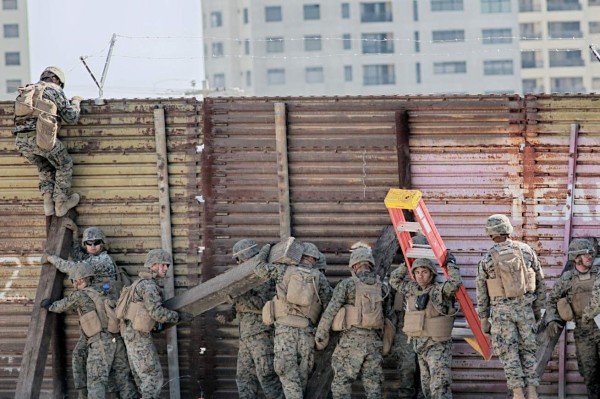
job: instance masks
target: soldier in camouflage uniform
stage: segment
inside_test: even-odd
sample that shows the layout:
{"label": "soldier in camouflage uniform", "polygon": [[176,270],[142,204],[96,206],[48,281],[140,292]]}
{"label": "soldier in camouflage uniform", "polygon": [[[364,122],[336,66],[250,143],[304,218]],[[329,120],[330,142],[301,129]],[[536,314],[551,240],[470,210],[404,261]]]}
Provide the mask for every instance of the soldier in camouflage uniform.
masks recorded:
{"label": "soldier in camouflage uniform", "polygon": [[382,385],[384,378],[382,367],[383,331],[385,315],[391,316],[390,311],[385,312],[384,300],[388,295],[388,288],[382,284],[379,277],[373,270],[375,262],[370,247],[363,243],[357,243],[353,247],[349,263],[353,276],[342,281],[335,287],[332,298],[322,316],[315,335],[316,348],[322,350],[327,346],[329,339],[329,330],[343,331],[332,357],[332,366],[334,373],[331,390],[334,399],[351,399],[352,383],[361,375],[367,399],[383,399]]}
{"label": "soldier in camouflage uniform", "polygon": [[535,368],[537,347],[536,338],[536,324],[541,320],[541,310],[544,306],[545,296],[544,277],[538,258],[529,245],[509,239],[513,228],[507,216],[498,214],[489,216],[486,226],[486,232],[494,242],[494,246],[490,249],[479,263],[476,284],[478,311],[483,331],[491,335],[494,351],[502,362],[507,379],[507,387],[513,391],[513,399],[524,399],[524,387],[526,387],[528,399],[537,399],[537,387],[540,381]]}
{"label": "soldier in camouflage uniform", "polygon": [[[15,112],[15,128],[13,132],[16,136],[16,147],[19,151],[28,161],[37,166],[40,180],[39,186],[44,202],[44,211],[47,216],[55,214],[60,217],[67,213],[67,211],[77,205],[79,201],[79,195],[75,193],[69,194],[72,182],[73,161],[62,142],[56,138],[56,143],[51,150],[44,150],[36,145],[36,126],[38,117],[32,108],[31,114],[19,116]],[[51,101],[56,105],[57,115],[50,118],[62,119],[65,123],[74,124],[79,120],[81,97],[74,97],[70,102],[66,97],[63,91],[65,80],[64,72],[59,67],[47,67],[41,74],[40,81],[35,85],[45,85],[42,98]]]}
{"label": "soldier in camouflage uniform", "polygon": [[405,295],[407,303],[403,328],[413,346],[418,358],[421,377],[421,388],[426,398],[447,399],[452,399],[451,385],[452,381],[451,371],[452,355],[452,339],[451,335],[456,311],[455,304],[455,295],[463,283],[453,255],[448,251],[446,262],[448,273],[448,280],[444,282],[435,281],[437,271],[431,260],[418,258],[412,264],[412,273],[414,281],[407,279],[408,269],[406,264],[402,264],[390,274],[390,285],[399,292]]}
{"label": "soldier in camouflage uniform", "polygon": [[134,374],[135,379],[143,399],[159,399],[164,379],[158,354],[152,338],[151,331],[155,328],[157,323],[169,323],[188,322],[192,320],[192,314],[170,310],[162,306],[162,292],[156,280],[166,277],[168,269],[173,263],[171,254],[161,249],[154,249],[148,252],[144,265],[150,271],[138,273],[140,278],[130,287],[130,299],[127,303],[128,312],[124,322],[124,328],[121,329],[127,350],[128,357]]}
{"label": "soldier in camouflage uniform", "polygon": [[323,308],[327,306],[332,294],[332,289],[323,273],[314,268],[321,254],[314,244],[306,242],[300,265],[294,266],[279,264],[270,264],[266,262],[270,249],[270,245],[264,245],[257,256],[258,262],[255,269],[255,273],[262,278],[276,281],[277,296],[266,304],[275,312],[271,314],[275,324],[275,337],[274,341],[275,351],[274,366],[282,384],[286,399],[299,399],[303,398],[309,375],[314,365],[314,339],[315,328]]}
{"label": "soldier in camouflage uniform", "polygon": [[585,308],[589,305],[595,280],[600,281],[597,277],[600,267],[593,265],[595,252],[593,243],[587,239],[577,238],[570,243],[568,253],[569,259],[575,262],[574,268],[562,274],[560,278],[556,283],[548,297],[546,313],[547,328],[551,329],[553,335],[557,335],[566,321],[575,321],[574,334],[579,372],[582,376],[586,385],[589,398],[600,399],[600,330],[591,318],[583,318]]}
{"label": "soldier in camouflage uniform", "polygon": [[[88,351],[86,368],[87,372],[87,398],[101,399],[107,396],[110,376],[121,398],[137,398],[137,391],[131,377],[130,369],[123,341],[119,334],[111,332],[108,327],[104,301],[109,300],[114,306],[114,301],[103,291],[95,287],[92,283],[92,278],[95,274],[91,265],[85,264],[80,267],[71,269],[68,274],[77,290],[64,299],[52,303],[51,299],[46,299],[41,302],[41,306],[47,308],[50,312],[62,313],[68,310],[76,310],[80,317],[81,335],[86,337],[84,341],[87,345]],[[90,315],[94,316],[98,323],[96,329],[85,321]]]}
{"label": "soldier in camouflage uniform", "polygon": [[[284,399],[282,387],[278,377],[274,370],[273,360],[274,356],[273,343],[273,327],[265,325],[262,321],[262,309],[266,302],[273,298],[275,294],[275,286],[273,281],[269,280],[260,286],[234,298],[229,312],[217,314],[217,320],[221,323],[232,322],[236,317],[239,321],[239,331],[240,337],[237,361],[236,380],[240,399],[252,399],[258,397],[259,384],[267,399]],[[239,264],[251,259],[258,254],[257,244],[254,240],[244,239],[237,242],[233,247],[233,258]]]}

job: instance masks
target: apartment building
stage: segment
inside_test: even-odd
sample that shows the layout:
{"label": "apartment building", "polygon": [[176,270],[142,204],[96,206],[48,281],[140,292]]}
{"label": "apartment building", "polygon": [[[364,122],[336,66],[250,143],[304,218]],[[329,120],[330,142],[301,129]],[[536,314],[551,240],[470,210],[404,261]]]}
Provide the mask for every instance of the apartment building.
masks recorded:
{"label": "apartment building", "polygon": [[0,0],[0,24],[2,31],[0,37],[0,51],[1,55],[0,64],[0,100],[5,100],[14,99],[18,87],[29,82],[30,78],[30,68],[29,47],[28,28],[27,5],[26,0]]}
{"label": "apartment building", "polygon": [[203,0],[205,72],[212,89],[227,95],[351,95],[416,94],[475,94],[541,92],[586,92],[600,87],[600,65],[595,65],[588,47],[600,30],[600,0],[403,0],[387,1],[333,0],[294,2],[278,0]]}

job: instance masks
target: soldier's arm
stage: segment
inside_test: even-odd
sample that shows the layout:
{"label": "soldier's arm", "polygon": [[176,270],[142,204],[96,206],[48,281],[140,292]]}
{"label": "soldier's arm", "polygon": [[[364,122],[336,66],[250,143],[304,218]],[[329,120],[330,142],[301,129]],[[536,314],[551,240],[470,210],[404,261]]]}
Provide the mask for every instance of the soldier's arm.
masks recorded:
{"label": "soldier's arm", "polygon": [[282,264],[272,264],[261,260],[257,260],[255,268],[255,274],[261,278],[265,279],[276,280],[282,276],[285,272],[287,266]]}
{"label": "soldier's arm", "polygon": [[569,288],[570,282],[569,284],[571,272],[567,272],[560,277],[555,284],[553,288],[548,295],[546,311],[546,322],[554,321],[558,321],[562,323],[563,321],[558,314],[557,305],[558,300],[567,295]]}
{"label": "soldier's arm", "polygon": [[484,319],[489,318],[490,314],[490,299],[486,282],[487,278],[487,273],[485,269],[486,261],[486,257],[479,262],[478,269],[478,273],[476,279],[476,287],[477,309],[480,319]]}
{"label": "soldier's arm", "polygon": [[331,299],[322,315],[318,326],[318,330],[324,332],[328,332],[330,329],[334,318],[337,313],[344,304],[345,303],[346,295],[347,280],[343,280],[336,286],[333,292]]}
{"label": "soldier's arm", "polygon": [[408,269],[405,263],[403,263],[391,273],[389,281],[390,285],[394,289],[399,292],[404,292],[407,284]]}
{"label": "soldier's arm", "polygon": [[455,295],[463,284],[459,269],[457,265],[452,262],[448,262],[447,264],[448,280],[444,283],[443,288],[443,292],[444,296],[449,297]]}
{"label": "soldier's arm", "polygon": [[57,256],[55,256],[51,258],[53,262],[52,262],[58,270],[64,273],[69,274],[73,271],[77,269],[79,267],[83,267],[84,265],[80,262],[69,261],[61,258]]}
{"label": "soldier's arm", "polygon": [[179,317],[178,312],[167,309],[162,306],[162,299],[157,284],[148,280],[147,280],[140,283],[136,288],[136,292],[141,294],[146,309],[149,313],[151,318],[160,323],[175,323],[179,321]]}
{"label": "soldier's arm", "polygon": [[530,265],[535,272],[536,278],[535,299],[532,305],[535,314],[540,315],[541,313],[541,309],[546,306],[546,291],[545,287],[543,271],[541,265],[537,256],[535,252],[529,245],[525,245],[526,256],[530,259]]}
{"label": "soldier's arm", "polygon": [[326,277],[323,273],[319,272],[319,278],[318,287],[319,291],[318,293],[323,307],[327,307],[332,297],[333,290]]}
{"label": "soldier's arm", "polygon": [[58,94],[55,100],[57,107],[58,115],[63,119],[65,123],[70,124],[75,124],[79,120],[80,112],[80,106],[78,102],[71,103],[66,97],[62,90],[56,94]]}
{"label": "soldier's arm", "polygon": [[62,313],[67,311],[72,308],[74,308],[77,302],[80,293],[79,291],[75,291],[67,297],[60,300],[54,302],[48,309],[50,311],[56,313]]}
{"label": "soldier's arm", "polygon": [[81,246],[81,245],[80,241],[73,240],[71,250],[71,258],[75,261],[82,261],[86,259],[89,255],[85,252]]}
{"label": "soldier's arm", "polygon": [[583,317],[585,320],[589,320],[593,319],[596,315],[600,314],[600,274],[596,274],[592,292],[592,296],[589,303],[584,310]]}

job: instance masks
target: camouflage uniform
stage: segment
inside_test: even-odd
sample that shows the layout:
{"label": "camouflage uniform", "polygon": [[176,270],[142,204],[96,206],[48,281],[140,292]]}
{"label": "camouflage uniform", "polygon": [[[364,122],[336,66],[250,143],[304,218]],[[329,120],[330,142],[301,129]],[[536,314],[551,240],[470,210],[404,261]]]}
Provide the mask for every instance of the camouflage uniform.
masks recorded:
{"label": "camouflage uniform", "polygon": [[273,298],[275,294],[275,286],[271,280],[262,285],[245,293],[233,299],[231,311],[225,314],[225,319],[232,322],[235,317],[239,320],[239,331],[240,337],[237,361],[236,380],[240,399],[249,399],[256,398],[261,387],[267,399],[277,398],[284,399],[282,387],[278,377],[274,370],[273,360],[274,356],[273,341],[273,327],[265,325],[262,320],[262,309],[266,302]]}
{"label": "camouflage uniform", "polygon": [[[314,340],[315,326],[309,320],[309,326],[305,328],[300,328],[278,324],[276,320],[275,325],[275,332],[274,347],[275,351],[274,368],[280,379],[286,399],[301,399],[308,382],[308,377],[314,366]],[[254,271],[261,278],[272,280],[281,285],[287,266],[282,264],[270,264],[259,260]],[[324,275],[319,271],[318,296],[323,307],[327,306],[332,294],[332,289]]]}
{"label": "camouflage uniform", "polygon": [[[592,319],[588,318],[584,320],[575,316],[575,327],[574,332],[578,369],[584,380],[590,398],[600,398],[600,330]],[[575,267],[561,275],[560,279],[556,283],[548,296],[547,304],[546,317],[547,322],[556,321],[563,325],[563,321],[558,314],[557,303],[560,298],[569,297],[573,294],[573,280],[578,277],[588,275],[588,278],[595,278],[595,285],[598,287],[600,279],[597,277],[600,270],[600,266],[592,266],[590,270],[584,273],[579,272]]]}
{"label": "camouflage uniform", "polygon": [[[421,387],[426,398],[432,398],[447,399],[452,398],[451,386],[452,382],[451,368],[452,362],[452,339],[440,341],[427,336],[409,338],[417,355],[421,376]],[[428,293],[430,303],[441,315],[452,315],[456,312],[455,305],[455,295],[461,286],[462,282],[459,269],[453,262],[447,262],[448,281],[442,283],[435,281],[435,275],[427,288],[421,288],[417,283],[406,278],[408,271],[407,265],[403,264],[393,271],[390,277],[390,285],[409,299]]]}
{"label": "camouflage uniform", "polygon": [[[364,390],[368,399],[383,399],[382,386],[384,378],[382,367],[382,355],[383,343],[382,330],[360,328],[354,325],[350,329],[343,331],[339,342],[332,356],[332,365],[334,373],[331,389],[334,399],[351,397],[353,383],[361,373]],[[352,277],[342,281],[335,287],[331,300],[322,315],[316,332],[317,337],[324,336],[328,338],[330,329],[334,318],[340,309],[345,305],[355,305],[356,299],[356,285]],[[374,285],[378,280],[376,272],[371,271],[358,273],[356,276],[363,284]],[[382,284],[382,298],[387,297]]]}
{"label": "camouflage uniform", "polygon": [[[137,391],[132,379],[123,341],[119,335],[104,330],[96,335],[83,340],[87,345],[87,384],[88,398],[105,398],[109,389],[109,375],[121,398],[137,398]],[[96,290],[93,286],[82,290],[75,291],[68,297],[55,302],[50,306],[49,311],[57,313],[62,313],[70,309],[76,310],[82,315],[97,309],[90,296],[85,291],[89,289]],[[81,336],[85,337],[82,331]]]}
{"label": "camouflage uniform", "polygon": [[[540,380],[535,368],[537,348],[535,326],[540,317],[545,300],[544,282],[541,267],[535,252],[526,244],[506,238],[504,242],[494,244],[479,263],[476,281],[478,313],[481,320],[491,318],[491,337],[494,351],[502,362],[507,379],[507,387],[513,390],[529,386],[539,387]],[[521,252],[526,266],[535,272],[536,287],[533,293],[529,292],[518,298],[490,297],[486,280],[497,278],[496,267],[491,254],[492,250],[501,251],[506,250],[508,246]]]}
{"label": "camouflage uniform", "polygon": [[[13,131],[16,136],[16,146],[19,151],[28,161],[37,166],[40,180],[39,188],[42,193],[51,193],[55,202],[64,201],[68,198],[72,182],[72,176],[73,162],[62,142],[57,139],[56,144],[52,150],[48,151],[42,149],[37,146],[35,137],[37,118],[15,119],[15,127]],[[53,83],[46,83],[47,87],[43,94],[43,98],[56,103],[58,114],[66,124],[74,124],[79,120],[80,108],[78,103],[71,104],[65,95],[61,87]]]}
{"label": "camouflage uniform", "polygon": [[[164,379],[158,354],[153,341],[151,333],[140,332],[134,329],[130,320],[126,320],[123,338],[126,346],[129,360],[137,383],[143,399],[154,399],[159,398]],[[143,302],[145,308],[153,320],[160,323],[175,323],[179,321],[179,314],[162,306],[162,297],[161,290],[156,281],[154,273],[140,271],[139,275],[142,280],[135,288],[132,302]]]}

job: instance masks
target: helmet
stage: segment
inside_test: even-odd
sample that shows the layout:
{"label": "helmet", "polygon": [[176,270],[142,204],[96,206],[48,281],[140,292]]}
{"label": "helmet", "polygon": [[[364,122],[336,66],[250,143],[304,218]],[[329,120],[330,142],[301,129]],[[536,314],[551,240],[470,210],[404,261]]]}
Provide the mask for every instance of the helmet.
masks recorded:
{"label": "helmet", "polygon": [[146,257],[144,265],[146,268],[150,268],[155,264],[169,264],[169,267],[173,265],[172,255],[168,252],[164,250],[160,249],[154,249],[149,251]]}
{"label": "helmet", "polygon": [[45,68],[40,77],[41,80],[50,77],[55,76],[59,79],[61,83],[61,87],[65,88],[64,87],[65,81],[65,75],[62,69],[58,67],[54,66],[50,66],[46,68]]}
{"label": "helmet", "polygon": [[569,260],[575,260],[577,256],[587,254],[593,254],[595,251],[594,245],[592,241],[588,239],[582,238],[577,238],[572,240],[569,246],[568,250]]}
{"label": "helmet", "polygon": [[76,280],[85,278],[95,276],[95,271],[92,265],[88,263],[80,263],[74,268],[69,272],[69,278],[72,280]]}
{"label": "helmet", "polygon": [[305,243],[304,245],[304,249],[302,255],[309,256],[315,258],[316,260],[320,259],[321,254],[315,244],[311,243]]}
{"label": "helmet", "polygon": [[100,228],[96,227],[88,227],[83,232],[81,244],[84,246],[86,241],[102,240],[106,245],[106,237],[105,235]]}
{"label": "helmet", "polygon": [[486,233],[491,236],[510,235],[513,231],[513,227],[510,221],[506,215],[499,214],[495,214],[488,217],[486,224]]}
{"label": "helmet", "polygon": [[429,269],[435,277],[438,273],[433,263],[430,259],[422,258],[417,258],[412,264],[412,270],[413,276],[415,270],[420,267],[424,267]]}
{"label": "helmet", "polygon": [[349,263],[349,267],[353,267],[356,264],[362,262],[369,262],[372,267],[375,263],[370,246],[362,242],[358,242],[353,244],[351,248],[351,253]]}
{"label": "helmet", "polygon": [[412,242],[413,244],[422,245],[429,245],[427,238],[423,235],[422,234],[418,234],[412,237]]}
{"label": "helmet", "polygon": [[249,239],[242,239],[235,243],[232,250],[233,252],[232,257],[237,260],[237,259],[244,260],[249,259],[255,256],[259,252],[258,250],[256,241]]}

